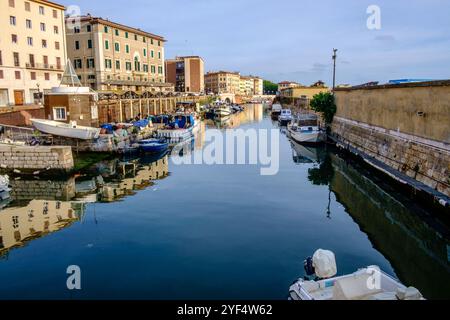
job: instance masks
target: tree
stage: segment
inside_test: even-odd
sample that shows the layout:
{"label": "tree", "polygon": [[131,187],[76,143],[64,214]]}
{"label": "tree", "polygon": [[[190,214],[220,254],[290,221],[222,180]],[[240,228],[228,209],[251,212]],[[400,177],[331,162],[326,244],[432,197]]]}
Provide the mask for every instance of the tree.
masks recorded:
{"label": "tree", "polygon": [[278,85],[270,81],[266,80],[264,80],[263,83],[264,89],[264,93],[267,94],[275,94],[278,90]]}
{"label": "tree", "polygon": [[321,114],[324,120],[327,125],[331,124],[336,113],[337,109],[335,102],[335,99],[333,94],[329,92],[322,92],[315,95],[311,101],[311,109]]}

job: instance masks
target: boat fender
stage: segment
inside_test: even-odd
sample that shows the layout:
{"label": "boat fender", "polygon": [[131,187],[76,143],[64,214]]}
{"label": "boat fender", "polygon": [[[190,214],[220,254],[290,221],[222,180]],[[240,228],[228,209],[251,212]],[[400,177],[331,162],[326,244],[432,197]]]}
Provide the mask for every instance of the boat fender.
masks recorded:
{"label": "boat fender", "polygon": [[315,269],[313,265],[313,259],[312,257],[308,257],[304,262],[304,268],[307,276],[313,276],[315,273]]}

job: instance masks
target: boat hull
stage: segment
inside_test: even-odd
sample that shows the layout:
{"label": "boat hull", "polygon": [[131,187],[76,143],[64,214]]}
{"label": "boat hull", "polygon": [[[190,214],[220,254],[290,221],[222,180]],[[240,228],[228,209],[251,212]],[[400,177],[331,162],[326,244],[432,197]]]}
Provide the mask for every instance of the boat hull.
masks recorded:
{"label": "boat hull", "polygon": [[38,130],[45,133],[53,135],[77,139],[86,140],[90,140],[97,139],[100,134],[100,128],[94,128],[77,126],[73,127],[67,124],[63,123],[59,123],[54,121],[35,119],[31,119],[33,126]]}
{"label": "boat hull", "polygon": [[318,144],[322,143],[326,141],[326,136],[324,132],[320,131],[305,131],[301,132],[299,131],[295,131],[290,128],[288,128],[289,136],[296,142],[302,144]]}
{"label": "boat hull", "polygon": [[139,143],[141,151],[147,153],[161,153],[167,151],[169,147],[169,143],[165,142],[150,140],[144,140]]}

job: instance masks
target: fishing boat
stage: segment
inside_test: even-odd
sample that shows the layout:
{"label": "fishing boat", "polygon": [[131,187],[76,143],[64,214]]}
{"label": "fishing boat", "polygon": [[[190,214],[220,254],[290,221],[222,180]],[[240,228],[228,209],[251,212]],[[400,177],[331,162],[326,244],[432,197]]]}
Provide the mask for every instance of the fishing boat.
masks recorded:
{"label": "fishing boat", "polygon": [[293,120],[292,114],[290,109],[283,109],[281,112],[281,113],[278,118],[279,125],[282,126],[287,126],[290,122],[291,124],[292,118]]}
{"label": "fishing boat", "polygon": [[170,122],[156,132],[156,138],[161,139],[166,139],[170,143],[176,143],[187,139],[191,137],[198,131],[200,127],[200,123],[196,120],[193,114],[179,114],[181,115],[176,115],[174,121]]}
{"label": "fishing boat", "polygon": [[319,121],[317,115],[313,114],[300,114],[294,119],[292,123],[288,125],[288,133],[291,139],[292,139],[299,143],[312,144],[318,144],[326,141],[326,135],[324,131],[319,127]]}
{"label": "fishing boat", "polygon": [[77,125],[76,122],[72,122],[69,124],[50,120],[38,119],[31,119],[33,126],[38,130],[45,133],[53,135],[84,140],[90,140],[97,139],[100,134],[100,128],[86,127]]}
{"label": "fishing boat", "polygon": [[139,145],[141,150],[146,153],[153,153],[153,154],[166,152],[167,151],[169,147],[169,143],[162,139],[146,139],[148,140],[143,140],[139,141]]}
{"label": "fishing boat", "polygon": [[283,107],[279,104],[274,104],[272,107],[271,116],[272,120],[277,121],[279,117],[280,116],[283,109]]}
{"label": "fishing boat", "polygon": [[[379,266],[370,266],[359,270],[353,273],[336,277],[337,271],[335,256],[333,252],[320,249],[315,252],[314,256],[307,259],[304,263],[306,277],[297,280],[289,289],[289,295],[291,300],[425,300],[417,288],[407,287],[392,277],[380,270]],[[315,277],[314,280],[307,280],[311,277]]]}

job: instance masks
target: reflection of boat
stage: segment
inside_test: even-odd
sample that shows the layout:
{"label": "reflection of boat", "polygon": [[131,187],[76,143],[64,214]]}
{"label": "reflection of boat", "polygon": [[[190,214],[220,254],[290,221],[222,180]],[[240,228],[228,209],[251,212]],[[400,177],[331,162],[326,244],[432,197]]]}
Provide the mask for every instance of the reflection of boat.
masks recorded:
{"label": "reflection of boat", "polygon": [[279,125],[282,126],[286,126],[291,122],[293,118],[292,119],[292,114],[290,109],[283,109],[281,112],[281,113],[278,118]]}
{"label": "reflection of boat", "polygon": [[408,288],[401,283],[380,270],[378,266],[371,266],[359,270],[351,274],[336,277],[337,270],[335,258],[332,252],[324,250],[318,250],[312,258],[308,258],[305,262],[305,270],[308,276],[316,276],[319,280],[308,281],[303,278],[300,279],[290,287],[290,298],[293,300],[423,300],[422,296],[418,290],[412,287]]}
{"label": "reflection of boat", "polygon": [[271,116],[272,120],[277,121],[283,109],[281,105],[279,104],[274,104],[272,107],[271,112]]}
{"label": "reflection of boat", "polygon": [[98,139],[100,132],[100,128],[87,127],[81,126],[76,125],[76,121],[70,124],[55,121],[40,119],[31,119],[33,126],[38,130],[42,132],[54,135],[85,140]]}
{"label": "reflection of boat", "polygon": [[291,144],[293,151],[293,158],[294,162],[298,164],[305,163],[316,163],[320,162],[322,157],[323,157],[323,150],[316,147],[312,145],[304,145],[300,144],[293,140],[291,140]]}
{"label": "reflection of boat", "polygon": [[224,105],[220,105],[222,106],[219,106],[214,109],[214,113],[216,117],[225,117],[229,116],[233,113],[229,106]]}
{"label": "reflection of boat", "polygon": [[149,139],[145,140],[139,141],[139,145],[141,150],[146,153],[161,153],[167,151],[169,147],[169,143],[164,140],[158,139]]}
{"label": "reflection of boat", "polygon": [[313,114],[300,114],[294,121],[292,124],[288,125],[288,131],[291,138],[299,143],[308,143],[315,144],[324,142],[326,139],[326,134],[320,129],[317,116]]}
{"label": "reflection of boat", "polygon": [[9,177],[6,175],[0,175],[0,201],[6,200],[10,198],[10,192],[11,190],[9,186]]}

